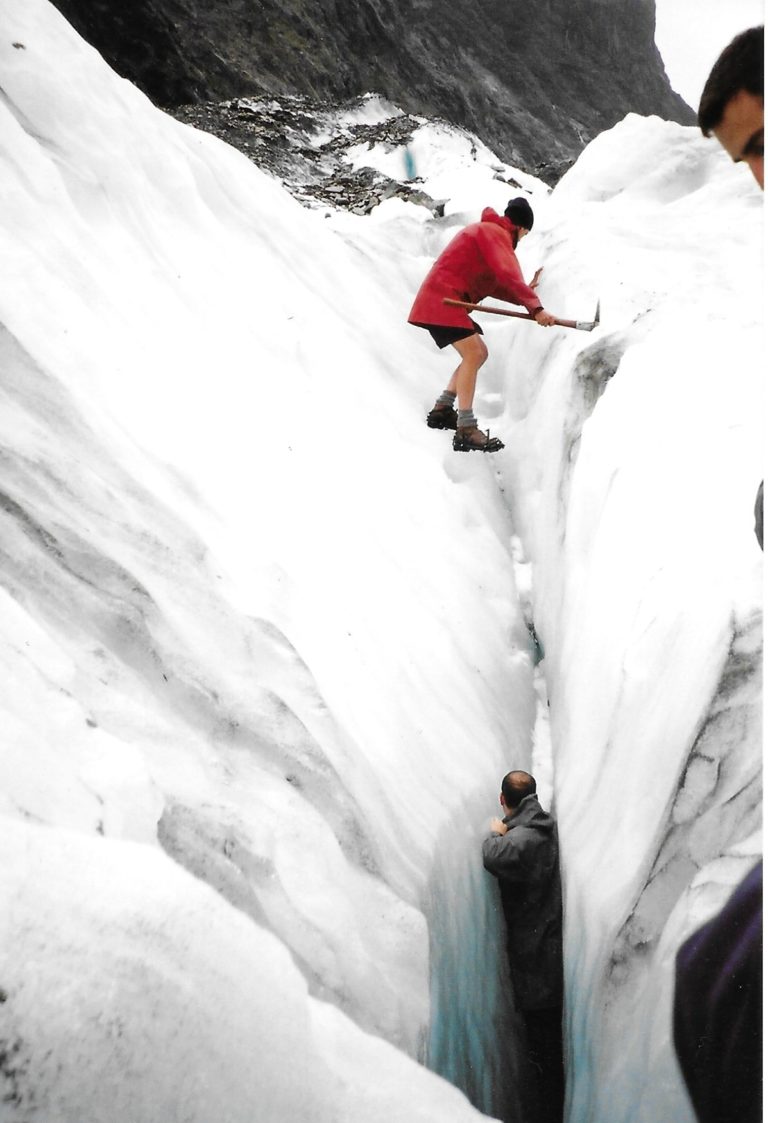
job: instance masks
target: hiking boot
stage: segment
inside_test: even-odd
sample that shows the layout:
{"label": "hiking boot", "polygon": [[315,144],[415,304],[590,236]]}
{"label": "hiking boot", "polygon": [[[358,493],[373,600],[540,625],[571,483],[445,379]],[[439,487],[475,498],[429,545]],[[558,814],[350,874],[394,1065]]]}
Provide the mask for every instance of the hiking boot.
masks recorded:
{"label": "hiking boot", "polygon": [[450,430],[456,430],[457,426],[458,416],[456,409],[450,406],[436,404],[428,414],[426,419],[428,427],[435,429]]}
{"label": "hiking boot", "polygon": [[497,437],[491,438],[488,430],[484,433],[476,426],[458,427],[453,439],[453,450],[458,451],[479,451],[492,453],[505,448],[504,444]]}

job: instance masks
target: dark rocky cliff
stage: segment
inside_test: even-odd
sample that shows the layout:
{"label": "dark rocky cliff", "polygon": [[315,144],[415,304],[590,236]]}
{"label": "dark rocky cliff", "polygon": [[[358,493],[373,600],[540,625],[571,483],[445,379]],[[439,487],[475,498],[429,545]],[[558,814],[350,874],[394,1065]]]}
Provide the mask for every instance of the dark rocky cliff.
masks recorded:
{"label": "dark rocky cliff", "polygon": [[369,91],[382,93],[405,110],[443,118],[471,129],[505,160],[532,171],[541,165],[568,165],[591,138],[632,111],[692,124],[694,114],[670,88],[654,39],[656,0],[385,0],[53,0],[82,36],[99,50],[116,71],[142,88],[157,104],[167,107],[257,93],[295,93],[338,100]]}

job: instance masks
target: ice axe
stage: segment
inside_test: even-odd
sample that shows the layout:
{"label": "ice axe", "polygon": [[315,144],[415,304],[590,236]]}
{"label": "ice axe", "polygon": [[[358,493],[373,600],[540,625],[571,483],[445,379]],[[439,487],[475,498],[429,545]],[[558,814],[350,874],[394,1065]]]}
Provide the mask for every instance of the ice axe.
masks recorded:
{"label": "ice axe", "polygon": [[[535,320],[535,317],[527,313],[514,312],[506,309],[461,301],[445,297],[443,301],[444,304],[463,308],[469,311],[479,311],[527,320]],[[591,331],[600,323],[600,306],[598,300],[594,321],[580,321],[557,318],[554,321],[556,325],[585,331]]]}

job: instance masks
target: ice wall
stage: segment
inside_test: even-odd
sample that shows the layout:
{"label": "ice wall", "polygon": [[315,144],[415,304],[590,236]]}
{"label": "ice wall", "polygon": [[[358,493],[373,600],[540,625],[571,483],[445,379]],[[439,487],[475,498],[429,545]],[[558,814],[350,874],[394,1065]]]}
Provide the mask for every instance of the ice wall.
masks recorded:
{"label": "ice wall", "polygon": [[[106,68],[44,0],[0,1],[0,153],[1,588],[3,921],[0,948],[3,1120],[193,1120],[250,1118],[257,1099],[264,1119],[478,1119],[461,1094],[414,1062],[427,1058],[489,1111],[524,1120],[494,885],[479,869],[478,842],[506,768],[534,761],[553,785],[566,865],[571,1123],[657,1123],[688,1111],[669,1045],[670,966],[679,940],[723,900],[758,851],[760,566],[750,515],[760,468],[759,196],[746,176],[692,130],[631,118],[592,145],[553,196],[529,179],[538,221],[522,252],[526,273],[543,263],[542,298],[555,311],[588,319],[601,297],[602,326],[591,335],[484,321],[492,358],[482,373],[477,413],[508,442],[503,458],[456,457],[422,417],[447,374],[446,357],[404,322],[414,289],[440,246],[486,203],[504,208],[511,172],[463,135],[426,125],[415,141],[418,167],[433,195],[448,199],[445,221],[393,200],[368,218],[304,210],[233,150],[170,121]],[[520,535],[546,690],[534,691],[531,644],[515,590]],[[370,152],[358,158],[402,165],[402,153]]]}
{"label": "ice wall", "polygon": [[[289,1119],[471,1120],[478,1115],[461,1094],[422,1067],[433,1030],[441,1069],[456,1073],[488,1111],[503,1107],[496,1025],[507,1010],[494,889],[479,873],[478,839],[511,750],[528,760],[533,700],[529,643],[515,595],[508,515],[489,464],[459,463],[422,423],[428,396],[404,319],[421,261],[393,251],[389,230],[336,229],[322,212],[308,213],[240,154],[167,118],[105,66],[44,0],[2,0],[0,54],[0,319],[2,462],[0,577],[3,748],[0,817],[4,856],[0,996],[3,1123],[34,1119],[192,1120]],[[458,965],[471,962],[473,983],[458,980]]]}
{"label": "ice wall", "polygon": [[544,650],[567,908],[568,1041],[572,1059],[569,1123],[647,1123],[692,1117],[669,1044],[673,957],[682,939],[720,906],[760,854],[761,749],[762,556],[753,531],[753,503],[763,468],[761,196],[751,177],[695,131],[657,120],[631,117],[592,144],[554,192],[527,250],[544,268],[541,293],[546,308],[589,320],[600,297],[602,324],[590,335],[488,328],[506,363],[504,426],[512,453],[504,464],[532,577],[535,627]]}

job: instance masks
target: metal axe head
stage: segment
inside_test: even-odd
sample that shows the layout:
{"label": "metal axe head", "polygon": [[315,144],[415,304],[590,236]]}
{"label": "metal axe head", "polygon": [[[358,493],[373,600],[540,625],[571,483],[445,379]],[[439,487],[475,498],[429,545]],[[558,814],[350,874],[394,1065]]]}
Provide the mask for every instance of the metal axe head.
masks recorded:
{"label": "metal axe head", "polygon": [[598,299],[594,321],[588,322],[578,320],[575,324],[576,328],[580,330],[589,331],[593,330],[600,322],[600,304]]}

